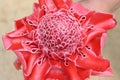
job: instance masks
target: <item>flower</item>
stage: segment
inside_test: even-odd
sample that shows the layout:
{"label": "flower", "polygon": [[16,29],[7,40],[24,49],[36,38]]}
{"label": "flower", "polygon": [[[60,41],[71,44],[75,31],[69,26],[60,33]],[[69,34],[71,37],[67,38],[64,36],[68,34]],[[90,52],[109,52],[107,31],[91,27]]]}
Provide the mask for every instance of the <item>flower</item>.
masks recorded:
{"label": "flower", "polygon": [[114,19],[112,14],[96,12],[95,11],[91,11],[85,8],[79,3],[74,3],[70,0],[39,0],[39,3],[35,3],[34,6],[34,11],[31,15],[15,21],[15,24],[16,30],[13,31],[4,35],[3,36],[4,45],[6,49],[14,51],[17,56],[17,60],[13,63],[18,70],[22,68],[25,80],[84,80],[89,79],[91,75],[109,76],[112,75],[112,71],[110,67],[110,61],[102,57],[101,52],[105,42],[106,36],[107,31],[113,28],[116,24],[115,19]]}

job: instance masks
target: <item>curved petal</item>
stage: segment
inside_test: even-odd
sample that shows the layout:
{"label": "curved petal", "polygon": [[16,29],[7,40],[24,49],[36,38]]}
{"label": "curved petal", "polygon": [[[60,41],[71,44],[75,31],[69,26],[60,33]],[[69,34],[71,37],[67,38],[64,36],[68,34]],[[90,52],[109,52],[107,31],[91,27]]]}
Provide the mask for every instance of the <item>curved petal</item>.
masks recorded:
{"label": "curved petal", "polygon": [[72,3],[72,0],[62,0],[70,7]]}
{"label": "curved petal", "polygon": [[25,37],[27,34],[25,27],[21,28],[17,30],[11,32],[7,34],[9,37],[14,38]]}
{"label": "curved petal", "polygon": [[98,56],[100,56],[101,53],[106,39],[106,35],[107,37],[106,33],[103,33],[102,35],[95,37],[86,44],[91,48],[91,50]]}
{"label": "curved petal", "polygon": [[[35,3],[34,2],[34,7],[33,5],[34,11],[30,16],[26,17],[27,24],[25,21],[26,26],[31,26],[37,27],[37,26],[39,23],[41,17],[45,15],[45,11],[42,9],[41,9],[39,4]],[[29,28],[30,28],[31,27],[29,27]]]}
{"label": "curved petal", "polygon": [[19,59],[18,58],[14,61],[14,65],[17,70],[21,69],[22,64],[21,63]]}
{"label": "curved petal", "polygon": [[90,11],[84,7],[78,2],[77,3],[73,3],[71,6],[71,9],[72,7],[74,12],[79,14],[80,15],[85,15]]}
{"label": "curved petal", "polygon": [[49,71],[50,70],[50,66],[48,62],[48,61],[47,59],[44,63],[40,64],[36,64],[34,67],[30,76],[24,76],[27,78],[24,80],[44,80],[46,75]]}
{"label": "curved petal", "polygon": [[102,72],[93,71],[92,70],[91,75],[98,76],[113,76],[113,73],[111,68],[108,68],[108,69]]}
{"label": "curved petal", "polygon": [[57,8],[54,2],[54,0],[45,0],[46,5],[49,11],[53,11],[57,10]]}
{"label": "curved petal", "polygon": [[43,6],[44,4],[45,6],[45,0],[39,0],[39,4],[41,9]]}
{"label": "curved petal", "polygon": [[81,56],[78,56],[77,61],[76,59],[76,64],[77,66],[82,68],[85,69],[91,69],[97,71],[104,71],[110,66],[110,62],[107,60],[99,56],[94,55],[94,54],[91,50],[85,49],[83,49],[82,52],[85,56],[85,58],[81,58]]}
{"label": "curved petal", "polygon": [[77,69],[78,73],[82,80],[86,80],[90,78],[91,72],[91,70],[90,69],[86,69],[78,68],[77,66]]}
{"label": "curved petal", "polygon": [[114,27],[115,27],[116,23],[115,19],[114,19],[112,14],[100,13],[96,13],[92,16],[91,17],[89,24],[92,24],[96,26],[96,28],[102,28],[106,30],[110,29]]}
{"label": "curved petal", "polygon": [[[62,80],[67,80],[68,78],[67,74],[65,74],[65,73],[61,67],[61,64],[59,60],[49,59],[50,69],[47,75],[46,74],[46,79],[45,80],[57,79]],[[53,75],[54,75],[54,76],[53,77]]]}
{"label": "curved petal", "polygon": [[65,0],[53,0],[58,9],[63,8],[68,9],[70,7],[63,1]]}
{"label": "curved petal", "polygon": [[63,69],[68,76],[69,80],[82,80],[77,71],[77,69],[73,62],[70,62],[70,60],[66,66],[65,64],[67,63],[63,63],[63,61],[61,65]]}
{"label": "curved petal", "polygon": [[50,80],[54,79],[63,80],[68,80],[67,76],[63,71],[62,69],[56,66],[52,65],[51,64],[51,68],[48,74],[47,75],[45,80]]}
{"label": "curved petal", "polygon": [[[91,75],[100,75],[107,76],[111,75],[110,62],[106,59],[105,59],[100,55],[106,38],[106,33],[107,31],[115,26],[116,22],[113,17],[113,15],[104,13],[99,13],[94,11],[90,11],[84,7],[79,3],[72,3],[72,0],[39,0],[39,3],[35,3],[33,11],[34,11],[31,15],[21,19],[15,21],[16,30],[5,35],[3,37],[4,44],[6,49],[12,49],[15,53],[16,54],[18,59],[14,62],[14,65],[18,71],[23,65],[24,80],[54,80],[52,79],[58,80],[56,79],[63,80],[87,80],[90,76]],[[67,43],[68,48],[62,49],[62,51],[56,50],[59,48],[54,47],[47,49],[49,45],[49,43],[47,46],[47,42],[51,42],[40,38],[43,35],[40,33],[45,33],[45,37],[48,33],[45,27],[43,32],[39,32],[38,32],[41,27],[44,27],[39,25],[43,24],[49,26],[50,23],[52,28],[53,26],[52,22],[49,22],[49,18],[45,16],[49,16],[49,14],[51,15],[50,19],[57,24],[57,22],[62,22],[62,20],[56,22],[56,20],[62,16],[57,16],[56,15],[54,19],[54,14],[57,15],[62,14],[60,13],[65,14],[66,21],[64,25],[68,25],[67,22],[76,22],[77,26],[80,26],[79,30],[74,29],[74,23],[69,25],[73,27],[69,27],[70,31],[71,30],[73,29],[78,32],[77,36],[80,35],[80,45],[78,42],[74,41],[69,41],[62,38],[66,38],[70,36],[77,37],[70,33],[69,36],[66,34],[61,36],[61,30],[60,33],[61,40],[63,43],[63,41]],[[69,51],[67,51],[69,48],[72,49],[69,45],[71,43],[75,44],[76,49]],[[57,31],[55,31],[50,28],[51,31],[49,31],[52,36]],[[58,52],[66,52],[65,54],[67,55],[60,57],[62,55]],[[42,23],[43,18],[40,17],[44,17],[45,22],[46,21],[48,21],[48,23],[47,24],[43,21]],[[56,35],[51,38],[56,38],[59,37],[55,34]],[[66,53],[68,52],[72,52],[70,54]],[[67,30],[65,28],[63,32]],[[69,31],[68,31],[64,33],[69,33]],[[60,43],[56,44],[58,43],[54,44],[57,45]]]}
{"label": "curved petal", "polygon": [[104,43],[106,39],[106,33],[104,29],[100,29],[96,30],[92,32],[88,35],[87,40],[85,44],[91,48],[94,53],[98,56],[101,54],[102,49],[104,45]]}
{"label": "curved petal", "polygon": [[24,20],[27,18],[21,18],[23,19],[15,20],[15,28],[17,29],[21,29],[19,28],[25,27],[24,22]]}
{"label": "curved petal", "polygon": [[16,54],[19,60],[22,64],[24,73],[25,76],[29,76],[32,72],[34,65],[35,67],[36,61],[40,56],[40,54],[31,54],[30,52],[24,51],[20,50],[22,51],[18,50],[20,51],[15,51]]}
{"label": "curved petal", "polygon": [[87,35],[87,37],[86,44],[90,42],[91,40],[100,36],[104,33],[105,33],[107,32],[103,29],[94,29],[92,32]]}
{"label": "curved petal", "polygon": [[16,38],[12,38],[7,35],[3,35],[2,39],[3,39],[4,44],[5,48],[9,50],[9,49],[14,50],[20,49],[23,48],[21,44],[22,40],[23,40],[27,39],[23,37]]}

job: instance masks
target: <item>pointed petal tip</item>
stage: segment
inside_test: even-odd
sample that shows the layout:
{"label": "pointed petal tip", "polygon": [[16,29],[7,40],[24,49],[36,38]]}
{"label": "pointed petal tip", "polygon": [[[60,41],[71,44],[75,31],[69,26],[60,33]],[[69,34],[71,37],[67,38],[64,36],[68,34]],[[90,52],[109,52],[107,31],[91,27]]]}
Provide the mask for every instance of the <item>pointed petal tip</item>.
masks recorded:
{"label": "pointed petal tip", "polygon": [[2,38],[4,45],[5,49],[9,50],[12,45],[11,41],[8,37],[7,35],[3,35]]}
{"label": "pointed petal tip", "polygon": [[91,74],[95,76],[103,76],[104,77],[109,76],[107,77],[113,76],[113,72],[111,68],[110,68],[106,69],[106,70],[102,72],[92,71],[92,73]]}
{"label": "pointed petal tip", "polygon": [[13,64],[14,64],[15,68],[18,70],[22,69],[21,68],[21,62],[17,59],[16,59]]}

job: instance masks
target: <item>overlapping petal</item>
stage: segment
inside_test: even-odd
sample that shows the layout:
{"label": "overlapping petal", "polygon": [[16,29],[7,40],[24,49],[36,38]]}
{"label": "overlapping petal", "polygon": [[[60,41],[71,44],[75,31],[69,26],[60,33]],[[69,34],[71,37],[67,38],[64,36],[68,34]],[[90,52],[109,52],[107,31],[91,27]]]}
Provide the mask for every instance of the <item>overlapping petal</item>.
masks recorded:
{"label": "overlapping petal", "polygon": [[[3,40],[5,48],[9,50],[13,50],[17,56],[18,58],[14,63],[14,64],[17,70],[22,69],[23,71],[24,76],[24,80],[84,80],[89,79],[91,75],[104,76],[110,76],[112,75],[112,71],[110,67],[110,62],[101,55],[102,49],[104,45],[106,38],[107,34],[106,34],[108,30],[113,29],[116,24],[116,22],[112,14],[104,13],[97,12],[88,10],[78,3],[74,3],[70,0],[39,0],[39,3],[34,3],[33,13],[30,15],[21,19],[15,21],[15,30],[5,35],[3,35]],[[48,27],[53,27],[51,28],[48,31]],[[53,37],[55,41],[50,41],[53,40]]]}

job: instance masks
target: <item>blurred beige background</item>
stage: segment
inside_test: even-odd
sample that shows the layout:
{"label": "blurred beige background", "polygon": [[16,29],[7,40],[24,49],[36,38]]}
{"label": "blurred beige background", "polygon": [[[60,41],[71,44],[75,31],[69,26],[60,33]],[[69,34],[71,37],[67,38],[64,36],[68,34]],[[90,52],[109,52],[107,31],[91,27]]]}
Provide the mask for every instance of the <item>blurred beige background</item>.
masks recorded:
{"label": "blurred beige background", "polygon": [[[37,0],[0,0],[0,80],[24,80],[22,75],[22,71],[17,71],[14,67],[12,63],[13,63],[16,57],[12,51],[6,51],[3,46],[3,44],[1,38],[2,34],[4,34],[13,30],[14,30],[14,20],[21,18],[30,14],[31,14],[32,10],[32,4],[35,2],[37,2]],[[119,9],[114,13],[116,16],[116,20],[117,18],[118,23],[117,27],[111,31],[108,32],[107,40],[103,51],[103,55],[111,61],[111,65],[113,69],[114,73],[114,76],[112,77],[91,77],[91,79],[89,80],[120,80],[120,61],[119,63],[120,59],[120,14],[119,16],[120,12],[120,9]]]}

